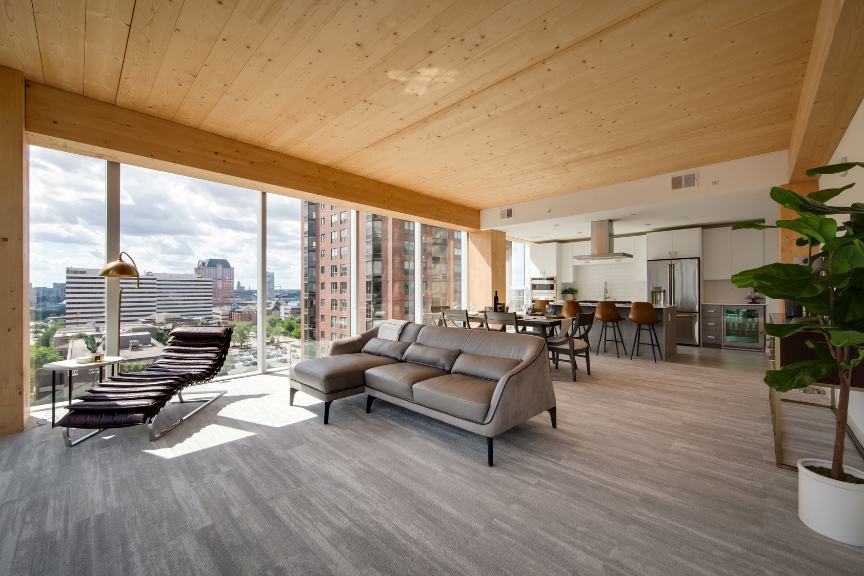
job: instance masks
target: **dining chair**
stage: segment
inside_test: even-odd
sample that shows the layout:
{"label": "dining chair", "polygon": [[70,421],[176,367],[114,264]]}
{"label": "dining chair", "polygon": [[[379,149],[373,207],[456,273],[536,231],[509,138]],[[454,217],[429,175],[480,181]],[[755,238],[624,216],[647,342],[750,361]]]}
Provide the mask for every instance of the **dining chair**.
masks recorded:
{"label": "dining chair", "polygon": [[[514,326],[514,332],[519,332],[520,328],[516,313],[514,312],[495,312],[487,310],[484,313],[484,324],[487,331],[495,331],[506,332],[508,326]],[[490,323],[501,327],[496,329],[490,328]]]}
{"label": "dining chair", "polygon": [[595,315],[581,313],[564,321],[561,335],[547,338],[547,346],[550,356],[550,360],[554,362],[556,370],[560,360],[568,361],[571,365],[572,379],[576,382],[576,357],[581,357],[585,359],[586,363],[587,374],[590,375],[590,350],[588,335],[593,325]]}
{"label": "dining chair", "polygon": [[[430,312],[433,316],[433,320],[435,317],[435,315],[440,315],[443,310],[449,309],[449,306],[430,306]],[[442,320],[439,316],[438,320],[434,320],[435,321],[438,326],[446,326],[446,323],[442,323]]]}
{"label": "dining chair", "polygon": [[443,309],[441,312],[441,319],[442,323],[439,325],[471,329],[468,314],[468,310],[448,309]]}

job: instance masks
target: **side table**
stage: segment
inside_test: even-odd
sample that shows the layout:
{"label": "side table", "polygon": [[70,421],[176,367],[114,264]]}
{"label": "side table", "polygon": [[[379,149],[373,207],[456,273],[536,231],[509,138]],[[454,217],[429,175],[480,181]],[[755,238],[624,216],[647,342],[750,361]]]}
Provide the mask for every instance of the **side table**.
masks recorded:
{"label": "side table", "polygon": [[55,427],[56,417],[56,373],[59,371],[67,371],[68,383],[68,405],[71,406],[72,400],[72,374],[73,370],[94,368],[99,367],[99,383],[104,379],[104,368],[108,366],[117,365],[124,359],[121,357],[105,356],[104,360],[99,362],[81,363],[74,360],[66,360],[49,363],[42,366],[43,369],[47,369],[52,371],[52,427]]}

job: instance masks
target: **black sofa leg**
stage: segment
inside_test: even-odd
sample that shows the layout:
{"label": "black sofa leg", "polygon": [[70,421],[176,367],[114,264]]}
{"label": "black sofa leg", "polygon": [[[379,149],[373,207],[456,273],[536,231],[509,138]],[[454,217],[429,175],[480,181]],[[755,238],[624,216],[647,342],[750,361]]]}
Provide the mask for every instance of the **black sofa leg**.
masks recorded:
{"label": "black sofa leg", "polygon": [[373,403],[376,398],[375,397],[371,395],[367,395],[366,408],[366,412],[367,414],[371,412],[371,408]]}
{"label": "black sofa leg", "polygon": [[488,464],[491,468],[493,465],[493,438],[489,437],[487,439],[487,446]]}
{"label": "black sofa leg", "polygon": [[324,424],[327,425],[329,420],[329,416],[330,406],[332,402],[333,401],[326,401],[324,405]]}
{"label": "black sofa leg", "polygon": [[553,428],[557,428],[556,412],[556,407],[553,407],[546,411],[548,411],[550,415],[551,419],[552,426]]}
{"label": "black sofa leg", "polygon": [[292,406],[294,405],[294,400],[297,390],[293,388],[291,388],[289,394],[289,405]]}

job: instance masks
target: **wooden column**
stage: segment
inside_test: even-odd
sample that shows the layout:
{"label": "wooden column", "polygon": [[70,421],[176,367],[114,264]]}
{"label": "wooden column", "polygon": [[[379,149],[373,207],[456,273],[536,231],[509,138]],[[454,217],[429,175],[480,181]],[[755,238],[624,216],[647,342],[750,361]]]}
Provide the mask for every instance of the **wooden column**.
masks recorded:
{"label": "wooden column", "polygon": [[500,302],[506,302],[506,235],[503,231],[489,230],[490,231],[473,232],[468,235],[469,303],[474,303],[478,310],[482,310],[484,306],[492,306],[494,294],[497,290]]}
{"label": "wooden column", "polygon": [[25,104],[24,76],[22,72],[0,66],[0,270],[0,288],[3,298],[0,308],[0,436],[23,431],[29,417],[30,384],[29,333],[29,235],[28,145],[26,141],[24,120]]}

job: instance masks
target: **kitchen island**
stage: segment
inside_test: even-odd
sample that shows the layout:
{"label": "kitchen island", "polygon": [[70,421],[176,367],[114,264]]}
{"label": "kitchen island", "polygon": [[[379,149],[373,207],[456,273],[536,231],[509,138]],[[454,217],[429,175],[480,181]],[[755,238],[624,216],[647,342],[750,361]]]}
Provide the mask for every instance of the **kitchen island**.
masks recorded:
{"label": "kitchen island", "polygon": [[[666,361],[677,354],[677,306],[667,306],[665,307],[655,307],[660,322],[654,325],[655,332],[659,341],[663,358],[657,357],[657,362]],[[630,312],[631,304],[616,303],[619,314],[623,319],[619,324],[624,341],[628,360],[634,342],[637,326],[628,319]],[[602,323],[595,318],[594,325],[588,335],[592,353],[596,353],[602,327]],[[579,301],[579,303],[584,312],[593,314],[597,308],[595,303]],[[606,345],[606,354],[616,355],[615,345],[611,340],[611,332],[612,326],[607,326],[607,332],[611,341]],[[654,359],[650,346],[640,346],[640,357]],[[641,344],[651,343],[647,330],[643,330],[641,336]],[[601,342],[599,354],[604,354],[603,346]],[[623,359],[624,352],[620,350]]]}

